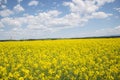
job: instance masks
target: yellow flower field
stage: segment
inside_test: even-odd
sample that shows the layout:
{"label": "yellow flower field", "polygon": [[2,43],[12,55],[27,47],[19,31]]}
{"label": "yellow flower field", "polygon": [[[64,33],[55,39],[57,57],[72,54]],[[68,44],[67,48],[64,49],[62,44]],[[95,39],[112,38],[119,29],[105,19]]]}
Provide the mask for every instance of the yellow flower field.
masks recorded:
{"label": "yellow flower field", "polygon": [[54,40],[34,41],[22,41],[0,42],[0,80],[120,80],[120,38],[110,38],[108,39],[103,38],[99,39],[74,39],[58,40]]}

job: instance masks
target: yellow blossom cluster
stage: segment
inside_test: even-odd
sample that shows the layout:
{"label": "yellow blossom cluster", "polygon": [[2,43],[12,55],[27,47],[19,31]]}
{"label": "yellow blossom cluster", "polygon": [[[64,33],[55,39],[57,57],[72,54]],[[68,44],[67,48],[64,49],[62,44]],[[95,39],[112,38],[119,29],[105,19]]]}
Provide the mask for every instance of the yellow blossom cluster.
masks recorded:
{"label": "yellow blossom cluster", "polygon": [[22,41],[0,42],[0,80],[119,80],[120,78],[120,38],[113,38],[105,39],[107,38],[103,38],[99,39],[74,39],[58,40],[54,40],[34,41]]}

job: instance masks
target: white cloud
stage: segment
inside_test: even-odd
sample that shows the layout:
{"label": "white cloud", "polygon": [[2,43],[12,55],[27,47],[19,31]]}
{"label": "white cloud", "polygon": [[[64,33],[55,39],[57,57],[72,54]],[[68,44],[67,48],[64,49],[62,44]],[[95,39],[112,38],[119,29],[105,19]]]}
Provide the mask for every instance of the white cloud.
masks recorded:
{"label": "white cloud", "polygon": [[[49,31],[47,32],[55,31],[61,29],[67,28],[80,27],[85,24],[85,23],[91,19],[97,18],[99,19],[103,19],[108,17],[112,15],[112,14],[107,13],[100,11],[98,11],[100,7],[106,3],[112,2],[115,0],[100,0],[103,2],[101,2],[98,0],[73,0],[70,2],[64,2],[64,5],[69,7],[70,9],[70,13],[65,15],[65,16],[60,17],[62,16],[59,15],[63,13],[57,10],[52,10],[45,12],[39,12],[38,14],[34,15],[24,15],[23,17],[9,18],[2,18],[1,21],[0,25],[6,26],[12,29],[9,31],[9,33],[13,34],[13,32],[16,31],[14,34],[18,34],[21,35],[21,34],[26,36],[35,35],[33,36],[38,36],[42,33],[40,32]],[[24,8],[19,4],[18,4],[14,7],[14,11],[19,12],[24,11]],[[34,1],[33,1],[28,4],[30,6],[36,6],[39,4]],[[37,34],[31,34],[35,32]],[[97,1],[97,5],[96,3]],[[10,31],[12,30],[14,31]],[[6,34],[8,34],[7,32]]]}
{"label": "white cloud", "polygon": [[13,27],[19,27],[23,24],[18,20],[20,19],[12,18],[5,18],[1,19],[2,24],[4,24],[4,26],[12,28]]}
{"label": "white cloud", "polygon": [[24,10],[24,9],[20,4],[16,4],[18,5],[14,6],[14,11],[19,12],[25,11]]}
{"label": "white cloud", "polygon": [[80,17],[74,14],[71,14],[61,18],[58,18],[58,17],[61,12],[57,11],[58,10],[54,10],[52,11],[51,11],[40,13],[39,14],[35,16],[31,15],[23,16],[25,17],[11,18],[5,18],[1,19],[1,22],[6,26],[16,27],[20,27],[24,25],[22,24],[26,24],[26,25],[28,29],[32,29],[47,30],[51,30],[55,29],[54,30],[67,27],[72,27],[77,25],[78,24],[77,22],[79,21],[77,21],[79,18]]}
{"label": "white cloud", "polygon": [[[91,1],[85,0],[87,1],[79,0],[72,0],[72,2],[64,2],[64,3],[65,6],[69,6],[70,7],[71,13],[68,14],[62,17],[60,17],[58,16],[62,13],[56,10],[51,10],[47,12],[40,12],[39,14],[35,15],[27,15],[23,17],[19,18],[21,17],[15,18],[7,18],[7,21],[3,19],[2,18],[3,22],[8,22],[7,24],[16,26],[20,26],[24,24],[28,27],[26,28],[32,29],[53,30],[67,28],[76,27],[84,25],[84,23],[88,21],[90,19],[96,18],[100,19],[102,18],[106,18],[112,15],[113,14],[108,14],[104,12],[102,12],[96,11],[100,8],[96,5],[95,1]],[[19,4],[14,7],[15,12],[16,11],[24,11],[24,9],[19,5],[21,4]]]}
{"label": "white cloud", "polygon": [[7,8],[7,6],[5,5],[1,5],[2,10],[3,9]]}
{"label": "white cloud", "polygon": [[[106,3],[109,3],[115,1],[113,0],[100,0],[102,1],[98,0],[73,0],[70,2],[64,2],[63,4],[64,6],[68,6],[70,8],[70,12],[72,12],[66,16],[68,16],[71,17],[71,14],[77,15],[77,17],[72,17],[73,18],[69,19],[69,22],[72,22],[73,24],[73,22],[78,25],[84,25],[80,23],[85,23],[86,22],[90,19],[98,18],[99,19],[106,18],[112,15],[113,14],[109,14],[108,12],[108,14],[104,12],[100,11],[98,11],[100,7]],[[73,25],[71,26],[76,26],[74,25]]]}
{"label": "white cloud", "polygon": [[82,0],[72,0],[72,2],[64,2],[63,5],[71,7],[70,8],[71,12],[79,13],[82,14],[87,13],[91,13],[97,10],[98,8],[98,6],[94,4],[96,3],[93,1],[88,0],[84,1]]}
{"label": "white cloud", "polygon": [[0,8],[4,9],[5,8],[7,7],[5,5],[7,4],[7,0],[0,0]]}
{"label": "white cloud", "polygon": [[17,0],[18,2],[19,3],[23,1],[24,0]]}
{"label": "white cloud", "polygon": [[114,28],[117,30],[120,30],[120,26],[118,26]]}
{"label": "white cloud", "polygon": [[6,5],[7,1],[7,0],[3,0],[5,3]]}
{"label": "white cloud", "polygon": [[[95,31],[90,31],[84,32],[80,34],[73,34],[72,37],[87,37],[100,36],[113,36],[118,35],[116,36],[120,35],[120,26],[116,26],[118,27],[108,28],[99,29]],[[70,36],[71,38],[71,35]]]}
{"label": "white cloud", "polygon": [[0,23],[0,28],[3,28],[4,26],[1,21]]}
{"label": "white cloud", "polygon": [[96,12],[92,14],[92,17],[95,18],[106,18],[113,15],[111,14],[107,14],[103,12]]}
{"label": "white cloud", "polygon": [[0,16],[5,17],[12,15],[14,13],[10,10],[8,9],[4,9],[0,11]]}
{"label": "white cloud", "polygon": [[114,0],[93,0],[98,3],[96,4],[99,6],[105,5],[103,4],[107,3],[110,3],[116,1]]}
{"label": "white cloud", "polygon": [[95,12],[100,8],[100,6],[104,5],[106,3],[114,2],[114,0],[72,0],[72,2],[64,2],[63,5],[65,6],[69,6],[70,7],[70,11],[73,12],[83,14],[86,14],[84,15]]}
{"label": "white cloud", "polygon": [[101,6],[105,4],[105,3],[109,3],[115,1],[113,0],[84,0],[86,1],[80,0],[72,0],[72,2],[64,2],[63,4],[64,6],[68,6],[70,9],[71,13],[79,14],[79,16],[85,19],[89,19],[87,20],[94,18],[106,18],[112,15],[113,14],[108,14],[104,12],[100,12],[98,11],[100,7]]}
{"label": "white cloud", "polygon": [[114,8],[114,9],[120,13],[120,8]]}
{"label": "white cloud", "polygon": [[98,35],[96,36],[101,35],[105,36],[108,35],[120,35],[120,26],[116,26],[118,27],[110,28],[109,28],[97,30],[96,31],[94,34],[94,35]]}
{"label": "white cloud", "polygon": [[[50,11],[37,14],[39,15],[34,16],[30,15],[26,16],[27,22],[29,23],[27,27],[33,29],[41,29],[50,30],[51,27],[52,26],[48,24],[51,24],[51,22],[57,20],[57,16],[61,13],[60,12],[56,10],[52,10],[54,11]],[[54,28],[54,25],[51,25],[53,26]]]}
{"label": "white cloud", "polygon": [[0,0],[0,4],[7,4],[7,0]]}
{"label": "white cloud", "polygon": [[39,3],[39,1],[33,0],[29,2],[28,5],[31,6],[37,6]]}

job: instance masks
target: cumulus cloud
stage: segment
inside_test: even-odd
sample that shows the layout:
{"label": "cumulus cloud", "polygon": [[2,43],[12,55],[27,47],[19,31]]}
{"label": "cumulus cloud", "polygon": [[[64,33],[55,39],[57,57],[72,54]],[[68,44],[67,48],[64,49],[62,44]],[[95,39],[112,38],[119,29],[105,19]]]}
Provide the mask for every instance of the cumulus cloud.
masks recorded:
{"label": "cumulus cloud", "polygon": [[[90,19],[97,18],[99,19],[106,18],[110,16],[112,16],[112,14],[107,13],[100,11],[98,11],[100,7],[106,3],[109,3],[115,1],[113,0],[73,0],[70,2],[64,2],[63,4],[64,6],[68,6],[70,8],[70,12],[72,12],[66,16],[68,16],[72,18],[67,20],[70,20],[68,21],[74,23],[78,25],[82,25],[80,24],[86,22]],[[77,17],[71,17],[71,15],[72,13],[72,16],[76,16],[77,14]]]}
{"label": "cumulus cloud", "polygon": [[7,4],[7,0],[0,0],[0,5],[3,4]]}
{"label": "cumulus cloud", "polygon": [[18,3],[22,2],[24,0],[17,0]]}
{"label": "cumulus cloud", "polygon": [[[76,25],[77,25],[77,17],[79,20],[79,16],[75,15],[76,14],[71,14],[64,17],[58,18],[58,16],[62,13],[56,10],[51,10],[51,11],[39,13],[39,14],[35,16],[31,15],[23,16],[25,17],[11,18],[5,18],[1,19],[1,22],[5,25],[13,27],[18,27],[18,26],[20,27],[24,25],[25,23],[28,29],[33,29],[46,30],[50,30],[63,28],[68,27],[72,27]],[[71,18],[71,23],[70,21]]]}
{"label": "cumulus cloud", "polygon": [[22,23],[22,22],[19,21],[21,20],[14,18],[7,18],[9,17],[1,19],[2,24],[4,24],[4,26],[12,28],[17,27],[21,27]]}
{"label": "cumulus cloud", "polygon": [[[112,14],[107,13],[100,11],[98,11],[100,7],[106,3],[109,3],[115,1],[113,0],[73,0],[70,2],[64,2],[63,5],[69,7],[71,12],[63,16],[61,16],[59,15],[63,13],[57,10],[50,10],[46,12],[39,12],[38,14],[34,15],[26,15],[22,17],[11,18],[7,17],[6,18],[2,18],[0,22],[1,22],[0,25],[5,26],[10,26],[13,31],[17,31],[16,34],[21,33],[23,33],[27,35],[29,33],[36,32],[36,36],[40,34],[40,32],[47,31],[53,31],[61,29],[77,27],[79,27],[83,25],[88,21],[91,19],[97,18],[98,19],[103,19],[108,17],[112,15]],[[19,4],[18,4],[14,7],[14,11],[19,12],[25,11],[24,10],[24,8]],[[27,5],[32,6],[37,6],[39,2],[35,0],[33,0]],[[8,32],[12,33],[11,31]],[[21,1],[23,0],[19,0]]]}
{"label": "cumulus cloud", "polygon": [[72,2],[64,2],[63,5],[65,6],[69,6],[70,7],[70,11],[73,12],[82,14],[86,13],[90,13],[96,11],[98,8],[98,6],[94,4],[96,3],[94,1],[86,0],[85,1],[81,0],[72,0]]}
{"label": "cumulus cloud", "polygon": [[118,26],[114,28],[117,30],[119,30],[120,33],[120,26]]}
{"label": "cumulus cloud", "polygon": [[[86,0],[87,1],[79,0],[72,0],[72,2],[64,2],[64,5],[69,7],[71,11],[70,13],[65,15],[66,16],[60,17],[58,16],[63,12],[61,12],[57,10],[51,10],[47,12],[41,12],[36,15],[28,15],[23,17],[2,19],[3,22],[8,22],[7,24],[14,26],[20,26],[24,24],[27,26],[27,28],[32,29],[49,30],[54,30],[68,28],[77,27],[82,25],[90,19],[97,18],[99,19],[106,18],[112,15],[113,14],[108,14],[104,12],[101,12],[97,11],[99,8],[95,3],[94,1],[90,1]],[[17,11],[21,12],[19,11],[24,11],[24,10],[19,4],[13,8]],[[23,22],[24,20],[24,23]]]}
{"label": "cumulus cloud", "polygon": [[28,5],[31,6],[37,6],[39,3],[39,1],[33,0],[29,2]]}
{"label": "cumulus cloud", "polygon": [[[35,15],[28,15],[23,17],[13,18],[8,18],[7,17],[7,21],[6,20],[6,19],[2,19],[3,23],[4,22],[6,21],[10,25],[16,24],[14,25],[19,26],[20,26],[24,24],[27,26],[27,28],[34,29],[43,29],[47,30],[58,29],[68,28],[80,26],[82,25],[90,19],[97,18],[99,19],[106,18],[112,15],[113,14],[108,14],[104,12],[100,11],[102,12],[97,11],[99,8],[98,4],[96,4],[96,2],[101,4],[102,5],[106,2],[111,2],[115,0],[105,0],[102,2],[97,1],[99,0],[92,0],[94,1],[88,0],[84,0],[86,1],[80,0],[72,0],[72,2],[65,2],[63,3],[64,5],[69,7],[71,12],[62,17],[59,17],[59,15],[63,12],[61,12],[57,10],[51,10],[47,12],[40,12],[39,14]],[[19,5],[21,4],[19,4],[14,7],[14,10],[19,12],[24,11],[24,8],[21,8],[23,7]],[[23,22],[24,20],[24,23]]]}
{"label": "cumulus cloud", "polygon": [[7,0],[3,0],[5,3],[6,5],[7,1]]}
{"label": "cumulus cloud", "polygon": [[19,12],[23,12],[24,10],[24,9],[20,4],[16,4],[18,5],[14,6],[14,11]]}
{"label": "cumulus cloud", "polygon": [[110,3],[116,1],[114,0],[93,0],[98,4],[96,5],[101,6],[105,4],[106,3]]}
{"label": "cumulus cloud", "polygon": [[3,9],[7,8],[6,5],[1,5],[2,10]]}
{"label": "cumulus cloud", "polygon": [[106,18],[113,15],[111,14],[107,14],[103,12],[96,12],[92,14],[92,17],[95,18]]}
{"label": "cumulus cloud", "polygon": [[[26,16],[27,22],[29,23],[27,27],[33,29],[42,29],[51,30],[49,29],[53,27],[51,26],[55,27],[54,26],[49,24],[53,23],[51,22],[56,20],[59,19],[57,17],[60,13],[60,12],[56,10],[52,10],[54,11],[50,11],[37,14],[39,15],[34,16],[30,15]],[[56,22],[57,22],[58,21],[56,21]]]}
{"label": "cumulus cloud", "polygon": [[[86,37],[90,36],[88,37],[99,36],[111,36],[120,35],[120,26],[116,26],[118,27],[109,28],[105,28],[96,30],[97,31],[84,32],[80,34],[73,35],[74,38],[75,36],[78,37]],[[71,37],[71,36],[70,35],[70,37]]]}
{"label": "cumulus cloud", "polygon": [[0,28],[3,28],[4,26],[1,21],[0,23]]}
{"label": "cumulus cloud", "polygon": [[9,16],[13,14],[13,11],[12,11],[8,9],[4,9],[0,11],[0,15],[1,17],[5,17]]}
{"label": "cumulus cloud", "polygon": [[2,9],[6,8],[7,0],[0,0],[0,9]]}
{"label": "cumulus cloud", "polygon": [[64,6],[68,6],[69,7],[71,12],[82,14],[86,14],[84,15],[89,14],[95,12],[103,5],[106,3],[109,3],[115,1],[113,0],[72,0],[72,2],[64,2],[63,4]]}
{"label": "cumulus cloud", "polygon": [[114,29],[107,30],[106,32],[108,32],[108,34],[113,35],[120,35],[120,28],[118,29],[114,28]]}
{"label": "cumulus cloud", "polygon": [[114,9],[120,13],[120,8],[114,8]]}
{"label": "cumulus cloud", "polygon": [[103,29],[97,30],[95,31],[95,35],[120,35],[120,26],[116,26],[118,27],[110,28]]}

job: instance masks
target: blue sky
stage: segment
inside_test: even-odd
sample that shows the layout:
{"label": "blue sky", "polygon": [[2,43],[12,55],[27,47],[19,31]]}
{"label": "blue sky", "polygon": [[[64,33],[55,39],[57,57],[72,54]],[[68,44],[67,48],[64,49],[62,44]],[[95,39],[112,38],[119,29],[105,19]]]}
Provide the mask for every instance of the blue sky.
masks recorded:
{"label": "blue sky", "polygon": [[81,37],[100,36],[119,35],[120,35],[120,0],[0,0],[0,37],[1,41],[3,39],[32,39],[51,38],[62,38],[77,37]]}

